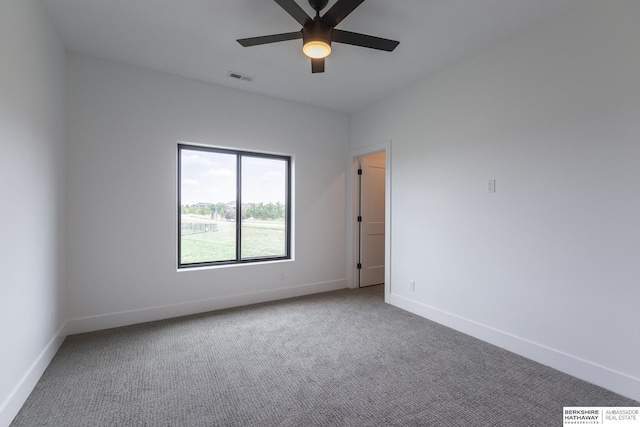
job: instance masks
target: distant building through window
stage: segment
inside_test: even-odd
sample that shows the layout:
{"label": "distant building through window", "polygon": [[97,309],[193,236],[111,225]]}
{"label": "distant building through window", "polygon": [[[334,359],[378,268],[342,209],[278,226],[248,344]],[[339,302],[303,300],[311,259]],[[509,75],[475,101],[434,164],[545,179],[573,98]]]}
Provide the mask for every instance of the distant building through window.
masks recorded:
{"label": "distant building through window", "polygon": [[291,157],[287,156],[190,145],[178,144],[178,268],[286,259],[290,259],[291,221]]}

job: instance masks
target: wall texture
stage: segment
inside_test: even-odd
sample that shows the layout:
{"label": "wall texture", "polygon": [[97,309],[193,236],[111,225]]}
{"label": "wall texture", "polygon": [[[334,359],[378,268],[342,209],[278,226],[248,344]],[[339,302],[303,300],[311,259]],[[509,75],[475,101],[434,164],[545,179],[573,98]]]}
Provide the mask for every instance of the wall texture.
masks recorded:
{"label": "wall texture", "polygon": [[[640,216],[640,119],[640,50],[640,2],[630,0],[586,1],[579,7],[530,30],[505,44],[478,55],[352,116],[351,150],[391,139],[392,185],[391,299],[392,303],[633,398],[640,399],[640,342],[637,329],[640,322],[640,228],[637,223]],[[486,193],[488,179],[496,179],[497,192]],[[409,281],[416,281],[416,292],[410,292]]]}
{"label": "wall texture", "polygon": [[[345,183],[344,160],[348,147],[348,115],[341,114],[107,61],[70,54],[67,73],[68,97],[68,286],[69,320],[66,332],[77,332],[346,287],[345,234]],[[176,163],[178,141],[294,155],[295,174],[294,206],[295,216],[294,245],[295,260],[285,262],[176,271],[177,188]]]}
{"label": "wall texture", "polygon": [[2,1],[0,7],[0,174],[2,201],[0,212],[0,257],[2,264],[0,275],[0,414],[0,425],[8,425],[28,395],[60,344],[57,332],[64,318],[63,293],[65,280],[64,265],[64,115],[65,51],[49,25],[38,0]]}

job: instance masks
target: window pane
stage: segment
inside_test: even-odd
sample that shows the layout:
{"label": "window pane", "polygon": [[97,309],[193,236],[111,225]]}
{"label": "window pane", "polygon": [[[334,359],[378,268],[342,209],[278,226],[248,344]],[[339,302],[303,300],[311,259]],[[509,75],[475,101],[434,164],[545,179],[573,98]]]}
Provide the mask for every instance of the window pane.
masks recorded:
{"label": "window pane", "polygon": [[188,264],[236,260],[236,240],[237,156],[233,154],[196,150],[182,149],[180,169],[180,264]]}
{"label": "window pane", "polygon": [[286,160],[278,159],[243,156],[241,160],[242,215],[241,228],[241,259],[287,256],[286,235],[287,165]]}

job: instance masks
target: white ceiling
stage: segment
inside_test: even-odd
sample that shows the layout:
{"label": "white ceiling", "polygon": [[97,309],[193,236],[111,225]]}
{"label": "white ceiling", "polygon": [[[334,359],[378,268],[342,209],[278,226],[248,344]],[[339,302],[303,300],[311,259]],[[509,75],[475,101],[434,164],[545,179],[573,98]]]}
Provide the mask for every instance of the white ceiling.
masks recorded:
{"label": "white ceiling", "polygon": [[[311,74],[309,59],[302,54],[300,40],[243,48],[235,39],[300,30],[300,25],[272,0],[42,0],[53,24],[68,51],[119,61],[262,94],[345,112],[356,111],[429,75],[450,66],[479,51],[506,40],[552,14],[559,13],[577,4],[577,0],[367,0],[336,27],[342,29],[401,41],[392,53],[335,43],[331,56],[326,59],[326,73]],[[251,83],[227,77],[230,70],[255,78]],[[313,11],[306,0],[295,0],[313,17]],[[326,11],[337,0],[330,0]]]}

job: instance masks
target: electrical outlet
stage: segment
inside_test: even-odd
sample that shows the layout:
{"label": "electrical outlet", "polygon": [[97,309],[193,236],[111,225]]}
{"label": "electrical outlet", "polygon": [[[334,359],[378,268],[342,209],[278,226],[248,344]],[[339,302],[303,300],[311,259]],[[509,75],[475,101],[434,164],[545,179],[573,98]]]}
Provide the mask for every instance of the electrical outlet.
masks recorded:
{"label": "electrical outlet", "polygon": [[282,281],[286,280],[286,274],[283,272],[281,272],[280,275],[280,280]]}
{"label": "electrical outlet", "polygon": [[415,289],[416,285],[415,281],[411,281],[410,284],[410,290],[411,292],[415,292]]}

